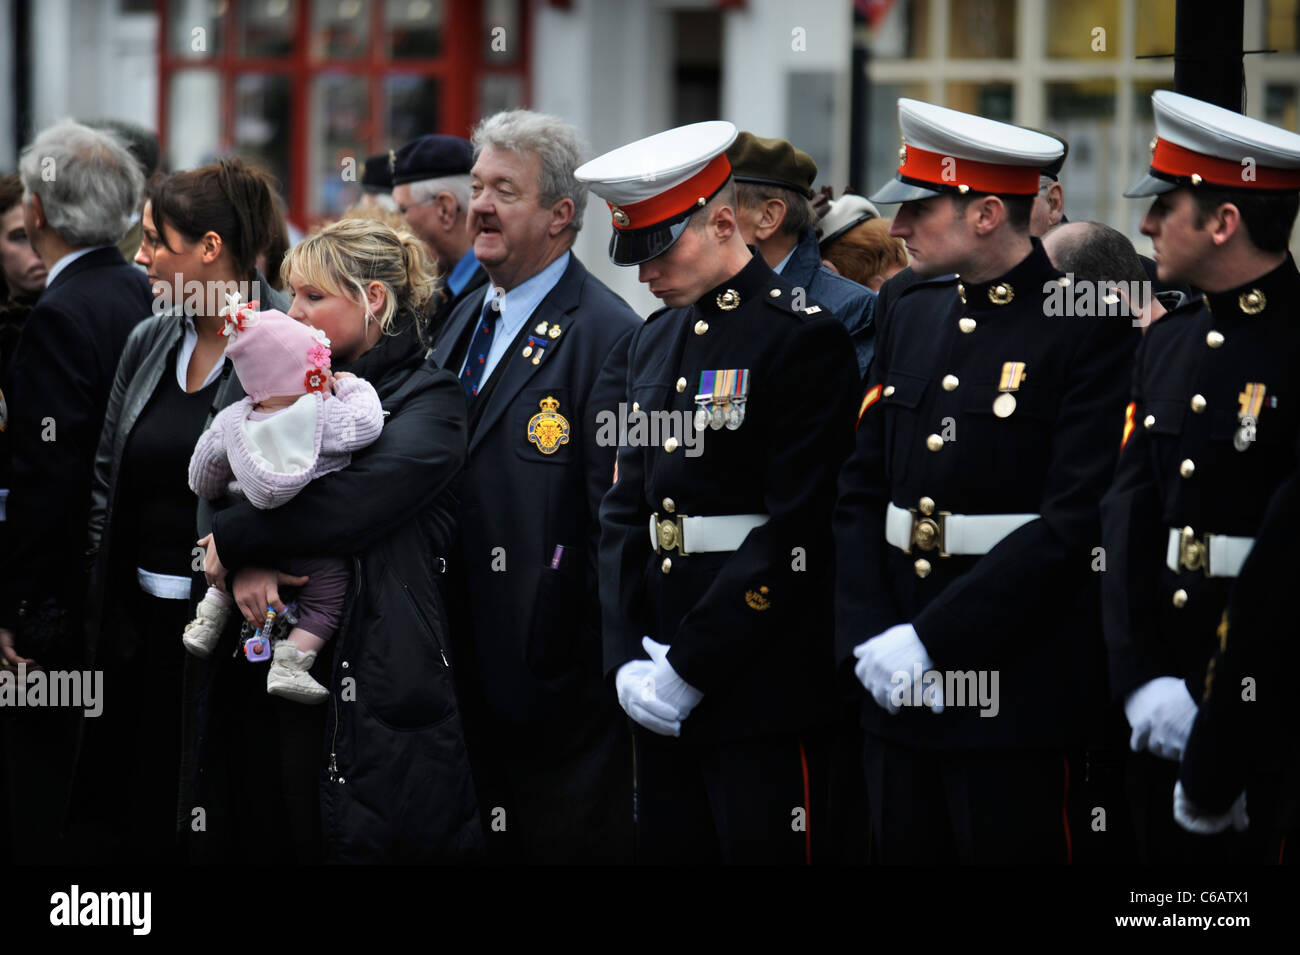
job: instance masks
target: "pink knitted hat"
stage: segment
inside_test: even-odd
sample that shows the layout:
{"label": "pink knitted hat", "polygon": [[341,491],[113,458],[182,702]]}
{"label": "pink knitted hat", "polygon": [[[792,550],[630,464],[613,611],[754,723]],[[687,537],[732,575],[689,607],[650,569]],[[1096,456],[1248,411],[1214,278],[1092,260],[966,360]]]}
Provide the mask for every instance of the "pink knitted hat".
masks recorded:
{"label": "pink knitted hat", "polygon": [[320,331],[295,320],[278,310],[252,311],[248,305],[228,316],[224,332],[230,339],[226,352],[248,396],[255,402],[276,396],[294,396],[327,388],[330,353],[328,338]]}

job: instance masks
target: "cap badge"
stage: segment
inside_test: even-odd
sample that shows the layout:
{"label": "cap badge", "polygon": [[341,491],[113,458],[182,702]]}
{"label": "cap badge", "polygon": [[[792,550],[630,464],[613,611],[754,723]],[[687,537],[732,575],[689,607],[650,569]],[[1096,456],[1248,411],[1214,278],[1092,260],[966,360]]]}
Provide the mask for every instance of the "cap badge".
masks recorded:
{"label": "cap badge", "polygon": [[989,300],[996,305],[1006,305],[1012,301],[1014,297],[1014,293],[1011,286],[1005,283],[1001,283],[989,288],[988,293]]}
{"label": "cap badge", "polygon": [[527,426],[527,438],[543,455],[551,455],[562,445],[567,444],[570,439],[570,426],[568,420],[558,413],[559,401],[551,395],[538,402],[542,410],[530,419]]}
{"label": "cap badge", "polygon": [[1203,182],[1203,178],[1198,174],[1194,173],[1190,175],[1191,184],[1194,186],[1199,186]]}
{"label": "cap badge", "polygon": [[906,141],[903,139],[900,144],[898,156],[900,166],[906,165],[907,157]]}
{"label": "cap badge", "polygon": [[1266,309],[1267,301],[1263,292],[1255,287],[1239,296],[1239,306],[1244,314],[1255,315]]}
{"label": "cap badge", "polygon": [[630,218],[620,207],[612,207],[612,219],[615,224],[621,227],[627,227],[630,223]]}
{"label": "cap badge", "polygon": [[768,596],[770,589],[766,586],[760,586],[757,591],[751,590],[745,591],[745,603],[752,609],[758,611],[764,611],[770,608],[771,602]]}
{"label": "cap badge", "polygon": [[724,311],[730,311],[736,309],[740,303],[740,294],[733,289],[728,289],[716,296],[716,303],[718,308]]}

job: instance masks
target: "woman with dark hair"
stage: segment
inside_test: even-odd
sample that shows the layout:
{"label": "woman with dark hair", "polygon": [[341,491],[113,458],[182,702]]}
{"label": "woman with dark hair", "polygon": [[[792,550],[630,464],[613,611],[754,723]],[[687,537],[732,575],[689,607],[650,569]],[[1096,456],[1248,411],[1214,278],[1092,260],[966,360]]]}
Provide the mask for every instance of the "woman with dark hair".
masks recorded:
{"label": "woman with dark hair", "polygon": [[465,861],[481,852],[482,837],[452,675],[449,633],[437,579],[451,534],[451,484],[466,462],[466,408],[456,377],[427,361],[418,326],[435,288],[421,240],[373,221],[354,219],[328,225],[290,250],[282,270],[295,299],[288,314],[328,335],[334,367],[373,383],[387,417],[378,440],[354,454],[349,467],[313,480],[291,501],[263,512],[242,500],[212,514],[205,561],[209,584],[226,579],[245,622],[259,625],[270,609],[285,611],[279,587],[295,581],[274,569],[301,555],[351,558],[354,576],[338,630],[317,658],[312,674],[331,691],[328,706],[304,707],[267,694],[264,667],[231,654],[237,635],[228,631],[210,660],[192,664],[201,677],[194,708],[193,795],[185,804],[204,809],[205,827],[188,832],[194,860],[407,863]]}
{"label": "woman with dark hair", "polygon": [[153,178],[147,187],[142,216],[142,240],[134,261],[146,268],[155,295],[154,315],[135,327],[120,359],[96,456],[89,533],[90,582],[86,613],[88,667],[103,671],[105,705],[99,718],[83,720],[68,839],[92,859],[167,861],[177,858],[177,800],[181,735],[183,649],[177,637],[192,615],[191,586],[201,553],[194,545],[198,500],[188,486],[188,463],[196,442],[216,408],[228,403],[239,390],[224,356],[223,318],[219,313],[228,291],[259,296],[263,308],[288,307],[255,270],[255,257],[270,241],[274,208],[273,180],[235,157],[198,169]]}

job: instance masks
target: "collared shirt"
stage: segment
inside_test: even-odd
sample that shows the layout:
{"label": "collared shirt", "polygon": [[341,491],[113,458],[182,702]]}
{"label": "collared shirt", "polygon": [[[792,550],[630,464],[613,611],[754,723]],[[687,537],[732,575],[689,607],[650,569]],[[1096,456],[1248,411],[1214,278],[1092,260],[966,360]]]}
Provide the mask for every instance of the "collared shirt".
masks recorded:
{"label": "collared shirt", "polygon": [[[188,391],[187,384],[187,371],[190,360],[197,346],[198,340],[198,334],[192,317],[184,314],[183,318],[184,330],[184,337],[177,352],[176,373],[178,383],[182,391]],[[206,387],[219,377],[227,359],[223,353],[221,359],[215,363],[203,382],[200,388]]]}
{"label": "collared shirt", "polygon": [[446,280],[447,287],[453,297],[459,294],[469,281],[477,269],[479,265],[471,247],[461,258],[451,271]]}
{"label": "collared shirt", "polygon": [[776,274],[781,274],[794,255],[798,247],[797,243],[784,258],[777,264],[773,270]]}
{"label": "collared shirt", "polygon": [[[570,254],[567,250],[543,270],[500,297],[500,315],[485,363],[482,381],[486,381],[516,336],[532,316],[536,309],[558,282],[569,264]],[[492,299],[495,288],[489,284],[479,310]],[[464,376],[464,361],[458,374]]]}
{"label": "collared shirt", "polygon": [[48,271],[46,279],[46,288],[52,285],[58,274],[75,261],[81,257],[100,248],[115,248],[115,246],[95,246],[81,249],[68,253],[55,262]]}

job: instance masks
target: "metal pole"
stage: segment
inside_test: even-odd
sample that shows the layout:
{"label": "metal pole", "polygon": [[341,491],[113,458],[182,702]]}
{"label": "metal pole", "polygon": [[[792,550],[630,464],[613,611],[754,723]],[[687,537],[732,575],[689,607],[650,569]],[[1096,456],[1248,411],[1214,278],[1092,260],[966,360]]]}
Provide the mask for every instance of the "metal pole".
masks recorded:
{"label": "metal pole", "polygon": [[1244,86],[1243,50],[1244,0],[1177,0],[1175,30],[1175,63],[1174,86],[1176,91],[1237,112],[1241,112]]}

